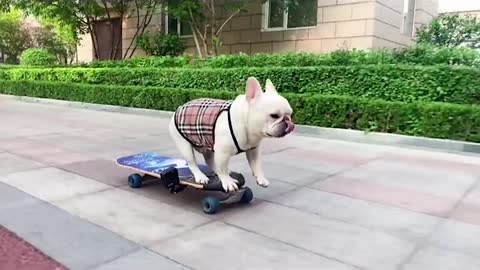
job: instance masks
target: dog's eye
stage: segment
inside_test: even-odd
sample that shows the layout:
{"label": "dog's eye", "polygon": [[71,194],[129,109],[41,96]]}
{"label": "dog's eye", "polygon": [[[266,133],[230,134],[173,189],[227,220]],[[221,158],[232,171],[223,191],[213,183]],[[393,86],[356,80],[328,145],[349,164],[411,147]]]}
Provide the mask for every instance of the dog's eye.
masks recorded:
{"label": "dog's eye", "polygon": [[279,114],[270,114],[271,117],[275,119],[278,119],[280,117]]}

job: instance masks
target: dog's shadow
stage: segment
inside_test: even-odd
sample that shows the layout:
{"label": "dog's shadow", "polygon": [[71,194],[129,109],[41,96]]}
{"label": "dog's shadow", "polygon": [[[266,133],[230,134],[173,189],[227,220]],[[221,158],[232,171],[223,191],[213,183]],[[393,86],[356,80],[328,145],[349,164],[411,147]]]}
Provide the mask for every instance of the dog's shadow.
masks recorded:
{"label": "dog's shadow", "polygon": [[[192,187],[187,187],[182,191],[172,194],[163,184],[160,179],[150,179],[143,182],[141,187],[133,189],[127,186],[124,189],[142,196],[176,207],[193,212],[206,215],[202,209],[202,200],[208,196],[212,196],[221,200],[233,195],[219,191],[211,191],[197,190]],[[230,204],[221,204],[219,212],[214,215],[207,215],[213,218],[222,216],[222,214],[229,213],[236,209],[241,209],[247,206],[247,205],[240,203],[234,203]],[[250,204],[254,204],[255,200],[250,203]]]}

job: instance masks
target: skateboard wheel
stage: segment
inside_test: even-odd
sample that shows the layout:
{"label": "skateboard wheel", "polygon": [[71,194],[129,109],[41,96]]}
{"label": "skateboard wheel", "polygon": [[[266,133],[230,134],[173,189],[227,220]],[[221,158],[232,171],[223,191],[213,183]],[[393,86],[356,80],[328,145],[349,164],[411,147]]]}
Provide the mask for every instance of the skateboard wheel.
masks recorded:
{"label": "skateboard wheel", "polygon": [[138,174],[131,174],[128,178],[128,185],[132,188],[137,188],[141,187],[142,183],[142,176]]}
{"label": "skateboard wheel", "polygon": [[243,194],[241,199],[240,202],[243,203],[247,203],[251,202],[253,198],[253,194],[252,190],[248,187],[246,187]]}
{"label": "skateboard wheel", "polygon": [[213,214],[217,212],[220,204],[218,199],[214,197],[207,197],[203,199],[202,203],[202,207],[205,213],[209,214]]}

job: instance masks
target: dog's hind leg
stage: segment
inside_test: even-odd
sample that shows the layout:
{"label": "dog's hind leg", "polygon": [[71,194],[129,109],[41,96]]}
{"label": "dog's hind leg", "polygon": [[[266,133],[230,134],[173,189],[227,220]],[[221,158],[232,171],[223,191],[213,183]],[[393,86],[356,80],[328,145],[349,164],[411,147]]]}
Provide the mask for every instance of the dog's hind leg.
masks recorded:
{"label": "dog's hind leg", "polygon": [[186,140],[182,136],[178,131],[175,126],[174,119],[173,121],[173,117],[169,124],[169,132],[171,137],[180,153],[188,163],[190,169],[194,176],[196,182],[198,183],[205,184],[209,182],[209,178],[202,172],[198,166],[192,145]]}

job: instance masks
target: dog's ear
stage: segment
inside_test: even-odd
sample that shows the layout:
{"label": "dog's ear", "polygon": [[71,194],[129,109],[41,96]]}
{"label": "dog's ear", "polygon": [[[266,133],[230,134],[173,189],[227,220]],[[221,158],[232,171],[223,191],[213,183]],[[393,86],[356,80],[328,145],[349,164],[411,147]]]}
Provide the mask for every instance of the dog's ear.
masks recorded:
{"label": "dog's ear", "polygon": [[253,77],[249,77],[247,80],[246,91],[246,98],[249,103],[251,103],[259,97],[262,93],[261,85],[260,84],[257,79]]}
{"label": "dog's ear", "polygon": [[266,82],[266,86],[265,91],[266,93],[277,94],[277,92],[273,84],[270,79],[267,79]]}

